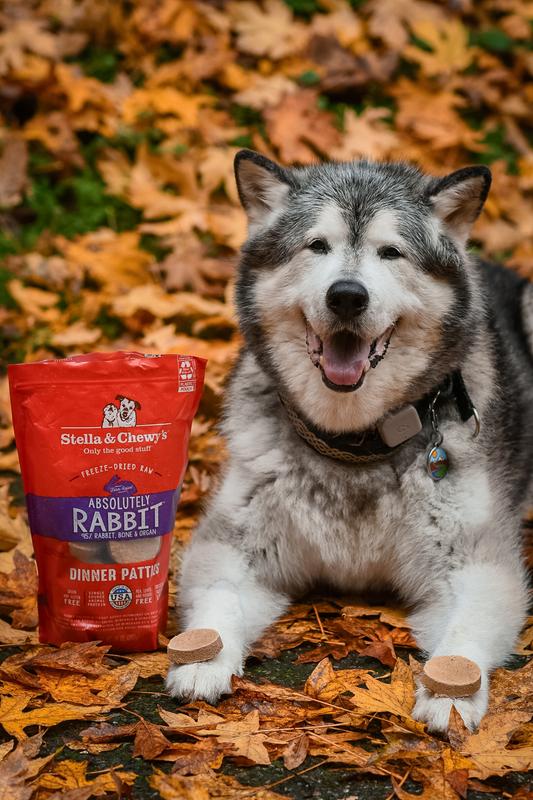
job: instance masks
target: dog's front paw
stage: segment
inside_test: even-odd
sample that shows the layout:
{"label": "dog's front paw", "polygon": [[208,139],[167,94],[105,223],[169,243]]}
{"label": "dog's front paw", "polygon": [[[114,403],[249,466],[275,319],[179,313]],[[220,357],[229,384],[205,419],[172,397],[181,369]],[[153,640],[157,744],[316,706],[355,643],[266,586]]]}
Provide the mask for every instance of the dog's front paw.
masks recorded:
{"label": "dog's front paw", "polygon": [[429,731],[443,733],[447,732],[450,713],[452,706],[455,706],[467,728],[471,731],[475,730],[486,712],[488,704],[488,692],[487,687],[483,685],[473,696],[461,698],[453,698],[437,696],[423,686],[419,686],[416,692],[416,701],[412,714],[413,718],[426,723]]}
{"label": "dog's front paw", "polygon": [[242,663],[239,658],[231,657],[227,650],[223,650],[218,656],[210,661],[181,665],[174,665],[170,667],[166,682],[167,689],[172,696],[188,700],[197,699],[202,699],[210,703],[214,703],[224,694],[231,693],[231,679],[233,674],[242,675]]}

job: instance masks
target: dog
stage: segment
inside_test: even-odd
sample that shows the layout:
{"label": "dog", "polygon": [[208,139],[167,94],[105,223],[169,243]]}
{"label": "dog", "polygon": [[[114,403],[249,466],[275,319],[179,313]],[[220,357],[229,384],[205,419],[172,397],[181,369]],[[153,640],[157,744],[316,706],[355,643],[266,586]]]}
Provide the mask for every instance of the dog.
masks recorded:
{"label": "dog", "polygon": [[141,410],[141,404],[137,401],[118,394],[115,399],[119,401],[118,418],[118,427],[134,427],[137,423],[137,416],[136,414],[137,410]]}
{"label": "dog", "polygon": [[103,411],[103,418],[101,426],[103,428],[109,428],[118,426],[118,408],[114,404],[110,403],[104,406]]}
{"label": "dog", "polygon": [[527,611],[526,573],[522,557],[521,520],[528,498],[533,448],[533,286],[510,271],[480,262],[466,252],[467,238],[489,192],[491,174],[485,166],[468,167],[436,179],[405,163],[352,162],[285,168],[252,151],[239,151],[235,164],[238,191],[248,218],[248,238],[242,248],[235,299],[244,345],[227,390],[223,427],[230,456],[221,482],[184,555],[179,583],[185,628],[216,628],[225,646],[213,661],[171,667],[166,684],[172,696],[215,700],[231,690],[231,674],[242,674],[244,658],[254,641],[286,608],[290,600],[320,583],[345,594],[391,588],[410,609],[412,629],[425,656],[459,655],[475,661],[481,670],[481,687],[472,697],[439,697],[418,685],[413,715],[434,731],[446,732],[452,703],[470,730],[476,729],[487,708],[490,671],[510,655]]}

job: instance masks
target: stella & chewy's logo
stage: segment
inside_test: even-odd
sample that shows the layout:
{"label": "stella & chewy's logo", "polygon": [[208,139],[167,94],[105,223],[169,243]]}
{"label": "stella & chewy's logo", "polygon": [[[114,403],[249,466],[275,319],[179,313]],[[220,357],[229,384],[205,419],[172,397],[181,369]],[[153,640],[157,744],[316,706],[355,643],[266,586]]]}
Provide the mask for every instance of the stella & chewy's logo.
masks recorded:
{"label": "stella & chewy's logo", "polygon": [[193,392],[196,390],[196,364],[193,358],[185,356],[178,356],[178,393]]}
{"label": "stella & chewy's logo", "polygon": [[109,595],[109,602],[112,607],[117,610],[124,610],[131,604],[133,595],[131,589],[125,585],[117,585],[110,590]]}

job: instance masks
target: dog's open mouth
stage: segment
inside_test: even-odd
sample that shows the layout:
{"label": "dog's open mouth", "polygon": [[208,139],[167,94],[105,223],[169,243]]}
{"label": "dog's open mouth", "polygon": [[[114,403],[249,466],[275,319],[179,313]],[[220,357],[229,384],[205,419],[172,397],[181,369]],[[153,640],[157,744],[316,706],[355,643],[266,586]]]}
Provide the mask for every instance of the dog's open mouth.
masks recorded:
{"label": "dog's open mouth", "polygon": [[361,387],[370,368],[375,368],[385,356],[394,330],[394,325],[390,326],[383,334],[371,341],[366,340],[347,330],[337,332],[326,338],[321,339],[306,321],[306,340],[308,353],[313,364],[321,370],[322,378],[324,382],[329,388],[339,392],[352,392]]}

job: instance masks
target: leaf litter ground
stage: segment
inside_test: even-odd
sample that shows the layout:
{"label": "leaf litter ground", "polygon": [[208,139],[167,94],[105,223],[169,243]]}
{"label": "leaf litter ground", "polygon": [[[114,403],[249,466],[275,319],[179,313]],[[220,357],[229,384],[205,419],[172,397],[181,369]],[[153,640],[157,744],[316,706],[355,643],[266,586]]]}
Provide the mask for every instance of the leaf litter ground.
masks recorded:
{"label": "leaf litter ground", "polygon": [[[406,158],[439,175],[468,163],[490,163],[495,180],[485,211],[475,228],[473,244],[483,256],[504,261],[525,276],[533,276],[531,105],[531,7],[523,0],[440,3],[423,0],[267,0],[260,2],[141,0],[134,4],[105,0],[17,0],[0,8],[0,344],[3,355],[0,389],[0,794],[8,800],[82,800],[94,796],[186,798],[393,798],[509,798],[530,800],[533,757],[533,618],[528,622],[511,663],[494,674],[490,709],[478,732],[470,735],[452,713],[448,741],[430,736],[410,718],[414,678],[420,666],[404,613],[390,599],[316,598],[295,605],[257,644],[234,694],[213,708],[201,703],[181,707],[164,693],[165,636],[157,653],[117,656],[95,643],[54,648],[38,645],[34,566],[13,439],[4,366],[7,362],[60,357],[80,351],[123,349],[194,353],[209,358],[206,388],[192,433],[190,459],[174,534],[172,573],[224,459],[224,445],[216,430],[224,381],[239,346],[233,307],[233,268],[246,230],[232,175],[232,160],[239,146],[253,147],[283,162],[311,163],[322,158]],[[171,583],[169,637],[176,631],[176,596]]]}

